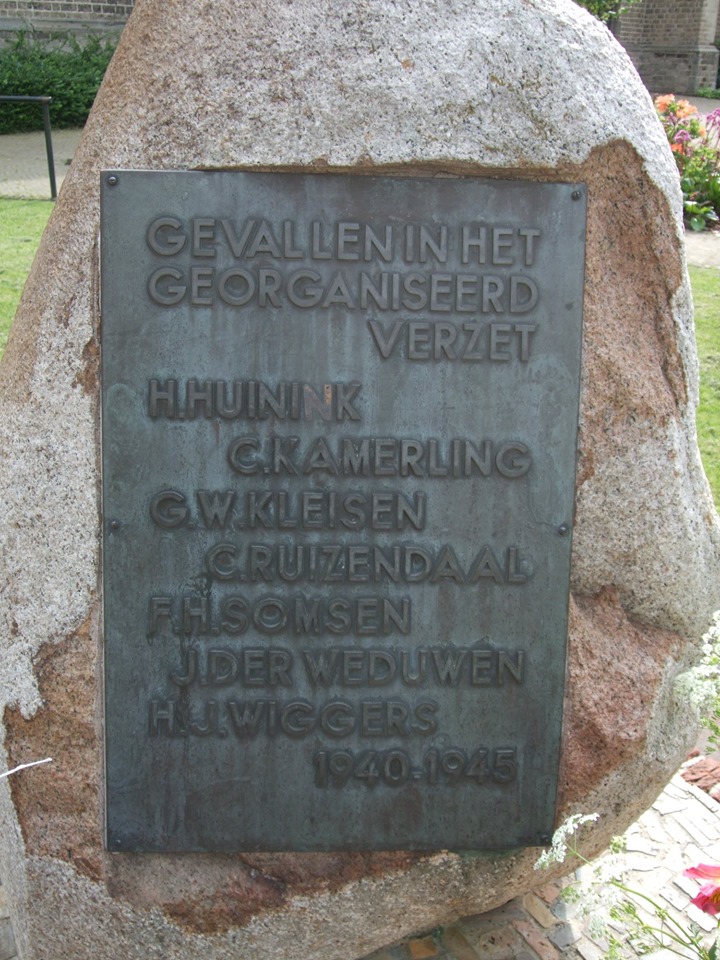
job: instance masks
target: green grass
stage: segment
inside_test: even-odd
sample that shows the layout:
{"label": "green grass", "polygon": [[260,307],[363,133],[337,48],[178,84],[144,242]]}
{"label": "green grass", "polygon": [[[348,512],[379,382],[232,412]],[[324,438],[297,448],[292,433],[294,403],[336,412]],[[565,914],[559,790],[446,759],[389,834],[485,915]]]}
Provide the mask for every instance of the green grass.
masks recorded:
{"label": "green grass", "polygon": [[701,370],[700,403],[698,410],[698,430],[699,444],[705,470],[713,492],[716,506],[720,509],[720,270],[713,268],[690,267],[690,275],[695,305],[696,336]]}
{"label": "green grass", "polygon": [[[700,448],[705,468],[714,496],[716,505],[720,508],[720,269],[690,267],[690,274],[695,304],[696,332],[701,371],[700,402],[698,413],[698,429]],[[13,317],[40,238],[53,206],[49,201],[0,199],[0,357],[4,350]]]}
{"label": "green grass", "polygon": [[43,231],[53,207],[52,203],[48,201],[0,199],[0,357],[4,351],[13,317],[28,273]]}

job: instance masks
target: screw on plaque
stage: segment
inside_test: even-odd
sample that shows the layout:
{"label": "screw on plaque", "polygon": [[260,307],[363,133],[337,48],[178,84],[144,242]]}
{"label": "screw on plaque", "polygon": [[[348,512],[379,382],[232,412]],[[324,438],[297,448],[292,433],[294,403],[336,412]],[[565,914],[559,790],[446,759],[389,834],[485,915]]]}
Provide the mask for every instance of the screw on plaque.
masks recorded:
{"label": "screw on plaque", "polygon": [[119,178],[115,175],[109,175],[107,178],[107,182],[109,186],[115,186],[119,183]]}
{"label": "screw on plaque", "polygon": [[569,530],[569,526],[566,524],[561,524],[558,528],[558,534],[561,536],[565,536],[568,534]]}
{"label": "screw on plaque", "polygon": [[576,190],[572,192],[571,197],[574,201],[580,200],[582,195],[580,191]]}
{"label": "screw on plaque", "polygon": [[110,528],[115,531],[120,529],[121,524],[119,520],[115,519],[110,522]]}

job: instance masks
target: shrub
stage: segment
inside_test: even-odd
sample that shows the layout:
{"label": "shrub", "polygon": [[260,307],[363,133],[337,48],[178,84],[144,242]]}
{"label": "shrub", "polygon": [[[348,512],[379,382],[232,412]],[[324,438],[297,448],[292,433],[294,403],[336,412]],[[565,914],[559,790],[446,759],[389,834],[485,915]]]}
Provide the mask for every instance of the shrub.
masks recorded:
{"label": "shrub", "polygon": [[[70,35],[53,35],[51,47],[23,32],[19,32],[12,43],[0,50],[0,94],[19,96],[51,96],[50,114],[52,127],[58,128],[83,126],[115,47],[115,41],[93,37],[81,43]],[[0,103],[0,134],[42,129],[42,112],[37,104]]]}
{"label": "shrub", "polygon": [[677,100],[672,94],[656,98],[655,105],[674,155],[680,176],[683,198],[685,219],[693,230],[700,231],[718,222],[720,210],[720,108],[708,115],[705,123],[695,108],[687,100]]}
{"label": "shrub", "polygon": [[598,19],[607,24],[610,24],[639,0],[575,0],[575,2],[586,9]]}

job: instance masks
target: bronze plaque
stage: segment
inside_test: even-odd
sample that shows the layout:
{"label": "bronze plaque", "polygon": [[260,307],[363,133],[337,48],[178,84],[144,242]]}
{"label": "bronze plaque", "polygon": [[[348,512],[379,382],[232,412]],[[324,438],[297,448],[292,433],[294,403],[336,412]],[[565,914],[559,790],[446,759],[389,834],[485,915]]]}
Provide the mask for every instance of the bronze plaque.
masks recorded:
{"label": "bronze plaque", "polygon": [[102,174],[102,418],[108,849],[115,851],[486,849],[543,844],[553,830],[561,732],[579,391],[586,189],[581,185],[460,179],[196,172],[109,171]]}

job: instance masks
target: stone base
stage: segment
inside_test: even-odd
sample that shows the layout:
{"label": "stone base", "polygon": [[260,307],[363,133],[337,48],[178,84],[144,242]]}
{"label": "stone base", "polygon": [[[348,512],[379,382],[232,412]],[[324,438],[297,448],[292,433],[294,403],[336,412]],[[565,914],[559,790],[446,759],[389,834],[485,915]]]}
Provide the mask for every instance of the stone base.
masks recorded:
{"label": "stone base", "polygon": [[647,88],[653,93],[677,93],[692,94],[702,87],[716,88],[720,53],[715,46],[702,46],[697,48],[685,49],[662,47],[634,47],[628,44],[626,48]]}

